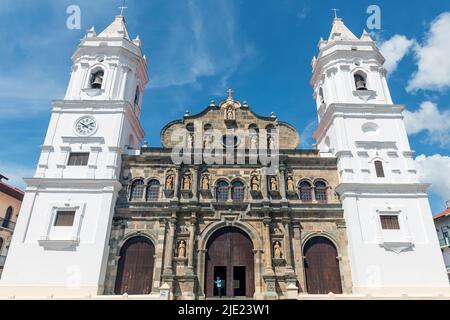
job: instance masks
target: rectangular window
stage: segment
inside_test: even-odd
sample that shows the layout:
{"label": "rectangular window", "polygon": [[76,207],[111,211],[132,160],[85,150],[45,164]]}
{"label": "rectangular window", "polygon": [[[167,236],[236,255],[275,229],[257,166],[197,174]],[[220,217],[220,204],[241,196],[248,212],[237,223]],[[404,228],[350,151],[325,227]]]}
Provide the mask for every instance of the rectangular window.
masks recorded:
{"label": "rectangular window", "polygon": [[398,217],[397,215],[381,215],[380,218],[383,231],[384,230],[399,230],[400,228],[399,224]]}
{"label": "rectangular window", "polygon": [[88,164],[89,154],[90,153],[70,153],[69,157],[68,166],[85,166]]}
{"label": "rectangular window", "polygon": [[54,225],[55,226],[73,226],[75,214],[75,211],[57,211],[55,220]]}
{"label": "rectangular window", "polygon": [[384,171],[383,169],[383,165],[381,161],[375,161],[374,163],[377,177],[385,177]]}

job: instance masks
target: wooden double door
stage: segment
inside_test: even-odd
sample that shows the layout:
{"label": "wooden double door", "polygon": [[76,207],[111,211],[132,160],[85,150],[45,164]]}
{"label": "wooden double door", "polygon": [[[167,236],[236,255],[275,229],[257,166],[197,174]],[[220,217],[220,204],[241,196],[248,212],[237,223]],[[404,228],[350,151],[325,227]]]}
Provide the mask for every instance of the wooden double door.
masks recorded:
{"label": "wooden double door", "polygon": [[116,294],[147,294],[151,293],[154,265],[155,248],[152,242],[146,237],[133,237],[125,243],[120,252],[120,258],[118,264],[118,269],[116,278],[115,291]]}
{"label": "wooden double door", "polygon": [[[255,289],[253,243],[246,233],[239,229],[234,227],[224,227],[215,232],[209,239],[207,244],[205,272],[205,289],[207,297],[252,297]],[[224,280],[223,285],[220,291],[216,284],[218,279]]]}
{"label": "wooden double door", "polygon": [[310,294],[327,294],[331,292],[338,294],[342,292],[341,278],[339,268],[338,254],[335,246],[331,241],[324,237],[313,237],[305,244],[304,251],[305,261],[304,259],[304,264],[306,276],[307,292]]}

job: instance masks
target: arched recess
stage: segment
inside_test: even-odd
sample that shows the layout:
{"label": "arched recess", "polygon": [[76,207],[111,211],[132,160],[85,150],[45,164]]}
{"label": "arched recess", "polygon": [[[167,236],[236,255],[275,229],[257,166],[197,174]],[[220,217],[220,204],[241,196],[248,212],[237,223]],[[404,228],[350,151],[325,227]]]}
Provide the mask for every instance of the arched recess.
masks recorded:
{"label": "arched recess", "polygon": [[246,223],[238,221],[229,224],[225,221],[220,221],[218,222],[212,223],[205,228],[200,234],[198,242],[198,250],[199,254],[197,258],[197,274],[201,288],[201,292],[205,294],[206,292],[205,284],[206,284],[205,278],[206,262],[207,245],[210,238],[214,233],[222,228],[231,226],[239,229],[248,235],[251,239],[255,258],[254,263],[254,272],[255,292],[254,297],[258,297],[262,295],[262,290],[264,283],[262,276],[262,257],[263,247],[262,240],[254,227]]}
{"label": "arched recess", "polygon": [[[209,238],[206,245],[205,282],[205,291],[207,297],[221,296],[232,297],[241,296],[253,297],[255,290],[255,266],[252,240],[248,234],[239,228],[227,226],[215,231]],[[221,294],[214,284],[218,277],[225,281]]]}
{"label": "arched recess", "polygon": [[[106,69],[102,64],[96,64],[89,69],[87,75],[87,82],[85,86],[86,88],[95,89],[103,89],[105,85]],[[96,79],[101,81],[99,83],[97,82],[95,86],[94,84]]]}
{"label": "arched recess", "polygon": [[328,238],[321,236],[313,236],[307,240],[303,248],[305,274],[306,282],[306,289],[309,294],[327,294],[331,292],[338,294],[342,293],[342,285],[338,257],[339,257],[337,249],[334,243]]}
{"label": "arched recess", "polygon": [[127,240],[120,250],[120,257],[118,263],[118,267],[115,286],[115,294],[149,294],[152,289],[152,285],[154,266],[155,246],[149,238],[142,236],[135,236]]}

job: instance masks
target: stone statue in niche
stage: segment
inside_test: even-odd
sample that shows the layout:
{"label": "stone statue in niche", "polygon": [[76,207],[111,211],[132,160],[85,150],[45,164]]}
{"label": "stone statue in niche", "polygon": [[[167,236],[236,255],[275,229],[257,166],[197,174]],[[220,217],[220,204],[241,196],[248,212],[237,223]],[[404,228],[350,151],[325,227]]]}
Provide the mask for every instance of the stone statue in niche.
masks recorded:
{"label": "stone statue in niche", "polygon": [[251,178],[251,190],[254,191],[259,191],[260,186],[259,184],[259,180],[257,176],[256,175]]}
{"label": "stone statue in niche", "polygon": [[287,179],[287,190],[290,191],[294,191],[295,189],[294,181],[293,180],[292,176],[289,176]]}
{"label": "stone statue in niche", "polygon": [[202,176],[201,183],[201,190],[208,190],[210,189],[209,176],[206,174]]}
{"label": "stone statue in niche", "polygon": [[274,258],[279,259],[283,258],[282,257],[282,252],[281,243],[279,241],[275,241],[274,245],[273,246]]}
{"label": "stone statue in niche", "polygon": [[268,149],[274,149],[275,145],[274,144],[274,140],[272,134],[269,134],[268,139]]}
{"label": "stone statue in niche", "polygon": [[168,190],[173,190],[174,186],[174,176],[171,174],[169,174],[166,178],[165,189]]}
{"label": "stone statue in niche", "polygon": [[206,135],[204,141],[203,147],[206,148],[212,148],[213,140],[213,136],[211,135]]}
{"label": "stone statue in niche", "polygon": [[250,149],[255,150],[257,149],[258,140],[257,135],[256,136],[255,134],[250,136]]}
{"label": "stone statue in niche", "polygon": [[184,240],[180,240],[178,244],[178,258],[185,258],[186,256],[186,242]]}
{"label": "stone statue in niche", "polygon": [[191,188],[191,178],[189,174],[185,174],[183,178],[183,190],[190,190]]}
{"label": "stone statue in niche", "polygon": [[278,186],[276,177],[272,176],[271,178],[270,176],[270,191],[276,191],[278,190]]}
{"label": "stone statue in niche", "polygon": [[232,106],[228,106],[226,110],[226,120],[234,120],[234,113],[233,108]]}
{"label": "stone statue in niche", "polygon": [[189,133],[188,132],[187,139],[187,148],[192,148],[193,146],[193,134]]}

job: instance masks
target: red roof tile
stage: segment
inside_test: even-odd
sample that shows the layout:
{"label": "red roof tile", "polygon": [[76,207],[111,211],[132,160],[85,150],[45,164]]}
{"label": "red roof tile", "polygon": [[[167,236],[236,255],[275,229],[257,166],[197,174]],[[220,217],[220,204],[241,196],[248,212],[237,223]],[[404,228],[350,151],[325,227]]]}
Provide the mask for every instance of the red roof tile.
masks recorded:
{"label": "red roof tile", "polygon": [[433,218],[433,219],[437,219],[447,215],[450,215],[450,207],[448,208],[444,211],[435,215]]}
{"label": "red roof tile", "polygon": [[2,181],[0,181],[0,192],[2,192],[20,201],[22,201],[23,200],[24,192],[21,190],[6,183]]}

